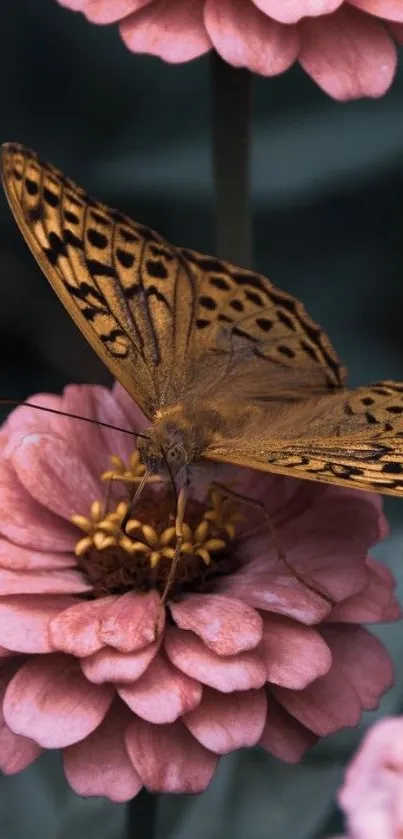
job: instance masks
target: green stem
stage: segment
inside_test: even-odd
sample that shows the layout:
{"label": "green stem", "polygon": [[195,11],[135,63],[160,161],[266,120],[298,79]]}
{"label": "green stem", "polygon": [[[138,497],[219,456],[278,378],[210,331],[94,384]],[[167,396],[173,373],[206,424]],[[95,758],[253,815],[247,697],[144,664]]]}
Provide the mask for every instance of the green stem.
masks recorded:
{"label": "green stem", "polygon": [[158,802],[158,796],[149,792],[143,787],[136,797],[129,802],[128,807],[127,832],[127,839],[155,839],[156,835],[156,826]]}
{"label": "green stem", "polygon": [[216,242],[216,253],[219,257],[245,267],[252,267],[252,229],[250,207],[250,97],[251,77],[249,71],[235,68],[228,64],[213,50],[211,54],[211,127],[212,161],[215,198]]}

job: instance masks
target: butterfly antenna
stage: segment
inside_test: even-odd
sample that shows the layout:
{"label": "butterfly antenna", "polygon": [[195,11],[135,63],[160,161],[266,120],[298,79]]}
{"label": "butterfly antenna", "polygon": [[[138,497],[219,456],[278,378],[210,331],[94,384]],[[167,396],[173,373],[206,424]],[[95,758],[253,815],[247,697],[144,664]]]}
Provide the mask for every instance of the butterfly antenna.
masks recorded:
{"label": "butterfly antenna", "polygon": [[116,430],[138,438],[148,439],[148,436],[143,434],[108,423],[102,421],[68,412],[47,407],[38,405],[28,402],[21,402],[17,400],[9,399],[0,399],[0,404],[17,406],[19,407],[23,406],[33,408],[58,415],[87,422],[113,430]]}

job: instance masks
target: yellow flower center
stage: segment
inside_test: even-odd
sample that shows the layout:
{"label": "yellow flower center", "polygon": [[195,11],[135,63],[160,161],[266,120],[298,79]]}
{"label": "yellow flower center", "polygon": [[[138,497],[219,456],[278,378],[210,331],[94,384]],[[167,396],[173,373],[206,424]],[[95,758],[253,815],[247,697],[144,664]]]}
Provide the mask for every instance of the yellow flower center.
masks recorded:
{"label": "yellow flower center", "polygon": [[[174,498],[171,485],[154,476],[148,479],[141,496],[127,519],[131,501],[127,498],[119,502],[113,510],[107,510],[101,501],[93,502],[89,516],[73,515],[72,522],[86,534],[77,542],[75,551],[79,565],[93,585],[94,596],[137,590],[144,591],[154,588],[163,593],[175,554],[176,542],[175,519],[176,514]],[[233,569],[230,547],[235,535],[235,525],[241,519],[235,502],[213,486],[208,492],[207,501],[203,503],[191,497],[187,502],[180,556],[169,596],[177,594],[184,590],[207,590],[217,576],[227,573]],[[111,469],[102,475],[103,479],[133,486],[141,480],[145,471],[135,450],[127,466],[116,456],[111,457]]]}

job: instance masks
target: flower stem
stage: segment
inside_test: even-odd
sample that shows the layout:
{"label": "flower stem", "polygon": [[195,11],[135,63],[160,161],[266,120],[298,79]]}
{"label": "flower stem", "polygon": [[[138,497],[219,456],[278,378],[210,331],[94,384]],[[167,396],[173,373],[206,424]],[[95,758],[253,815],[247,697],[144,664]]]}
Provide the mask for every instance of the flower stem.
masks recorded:
{"label": "flower stem", "polygon": [[212,162],[215,198],[216,238],[216,252],[219,257],[246,267],[252,267],[252,240],[250,202],[250,97],[251,77],[249,71],[235,68],[227,64],[214,49],[211,53],[211,128]]}
{"label": "flower stem", "polygon": [[127,839],[155,839],[156,835],[156,828],[158,801],[158,795],[148,792],[144,786],[135,798],[130,801],[128,805],[127,835]]}

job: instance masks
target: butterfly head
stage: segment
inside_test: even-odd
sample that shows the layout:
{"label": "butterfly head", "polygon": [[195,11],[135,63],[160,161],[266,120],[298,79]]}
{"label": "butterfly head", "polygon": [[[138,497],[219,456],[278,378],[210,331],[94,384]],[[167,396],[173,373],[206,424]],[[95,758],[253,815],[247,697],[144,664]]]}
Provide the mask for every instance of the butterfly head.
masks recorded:
{"label": "butterfly head", "polygon": [[160,415],[150,428],[146,430],[144,437],[138,439],[138,447],[142,462],[149,471],[155,474],[176,476],[190,465],[200,458],[205,444],[205,433],[203,427],[177,408]]}
{"label": "butterfly head", "polygon": [[162,429],[152,429],[143,437],[138,439],[138,447],[142,463],[153,474],[165,475],[170,473],[176,475],[184,467],[188,464],[191,458],[191,453],[187,450],[186,442],[182,437],[179,429],[170,431],[166,429],[166,433],[161,433]]}
{"label": "butterfly head", "polygon": [[183,467],[188,463],[186,449],[180,441],[168,442],[164,444],[151,438],[146,439],[142,438],[138,440],[138,446],[142,462],[149,471],[154,474],[165,474],[170,471],[174,475]]}

